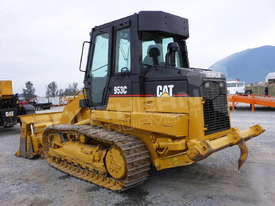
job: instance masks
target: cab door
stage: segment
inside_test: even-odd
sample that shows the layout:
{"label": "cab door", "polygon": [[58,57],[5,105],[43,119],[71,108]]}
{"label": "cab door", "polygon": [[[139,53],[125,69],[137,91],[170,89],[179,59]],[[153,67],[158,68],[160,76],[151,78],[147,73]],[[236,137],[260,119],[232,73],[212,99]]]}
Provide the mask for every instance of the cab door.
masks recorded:
{"label": "cab door", "polygon": [[92,42],[90,52],[90,56],[86,76],[85,86],[88,92],[88,97],[93,107],[106,105],[106,93],[108,80],[110,75],[111,63],[111,54],[112,32],[111,34],[112,28],[110,27],[106,27],[101,29],[93,31],[92,36]]}
{"label": "cab door", "polygon": [[113,64],[112,77],[110,81],[109,88],[109,94],[112,96],[126,96],[131,94],[131,78],[132,74],[131,67],[131,42],[130,37],[131,35],[129,23],[127,24],[123,23],[123,27],[119,26],[115,26],[114,29],[114,38],[115,36],[114,43],[113,53],[114,55]]}

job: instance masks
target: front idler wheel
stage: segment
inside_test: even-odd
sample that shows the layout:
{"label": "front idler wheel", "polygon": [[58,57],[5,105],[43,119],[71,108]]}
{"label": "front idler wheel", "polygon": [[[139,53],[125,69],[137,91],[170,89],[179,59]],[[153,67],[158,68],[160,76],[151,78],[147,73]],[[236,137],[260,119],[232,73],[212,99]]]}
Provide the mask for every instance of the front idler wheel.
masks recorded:
{"label": "front idler wheel", "polygon": [[113,178],[118,179],[123,179],[127,174],[127,163],[120,149],[116,147],[111,147],[108,151],[106,155],[105,161],[105,165],[108,172]]}

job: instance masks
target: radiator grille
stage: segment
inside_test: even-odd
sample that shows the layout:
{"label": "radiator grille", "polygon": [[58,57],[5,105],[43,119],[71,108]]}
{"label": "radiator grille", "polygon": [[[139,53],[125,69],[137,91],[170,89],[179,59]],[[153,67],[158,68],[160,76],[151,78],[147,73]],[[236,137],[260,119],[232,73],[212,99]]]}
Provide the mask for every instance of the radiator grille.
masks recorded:
{"label": "radiator grille", "polygon": [[[230,128],[230,121],[228,112],[227,107],[227,98],[226,91],[225,82],[217,81],[207,81],[203,86],[203,94],[205,102],[204,105],[204,118],[205,126],[207,129],[205,131],[205,135],[208,135],[217,132],[225,130]],[[221,88],[220,83],[224,84]],[[204,85],[208,83],[207,87]]]}

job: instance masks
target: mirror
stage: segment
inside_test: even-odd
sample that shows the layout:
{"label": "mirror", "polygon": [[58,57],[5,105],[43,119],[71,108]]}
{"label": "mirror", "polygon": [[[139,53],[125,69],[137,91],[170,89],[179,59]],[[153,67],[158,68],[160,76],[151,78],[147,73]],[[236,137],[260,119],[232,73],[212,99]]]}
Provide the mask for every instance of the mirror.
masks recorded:
{"label": "mirror", "polygon": [[[82,69],[83,56],[84,52],[86,54],[85,57],[85,61],[83,62],[87,62],[89,49],[90,42],[88,41],[84,41],[82,44],[82,48],[80,60],[79,67],[79,71],[84,72],[86,72],[86,68],[84,69]],[[86,67],[86,64],[85,65]]]}

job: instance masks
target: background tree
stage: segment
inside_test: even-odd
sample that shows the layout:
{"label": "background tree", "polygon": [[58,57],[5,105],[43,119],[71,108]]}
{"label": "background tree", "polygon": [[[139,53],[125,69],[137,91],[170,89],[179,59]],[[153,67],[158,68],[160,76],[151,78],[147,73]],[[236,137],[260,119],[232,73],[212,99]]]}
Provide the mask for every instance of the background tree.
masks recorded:
{"label": "background tree", "polygon": [[26,101],[29,101],[36,97],[35,93],[35,89],[32,82],[31,81],[27,81],[25,84],[25,88],[23,88],[23,95]]}
{"label": "background tree", "polygon": [[76,95],[79,91],[78,87],[78,83],[76,82],[71,83],[73,84],[69,84],[68,88],[65,89],[63,94],[66,96],[72,96]]}
{"label": "background tree", "polygon": [[63,95],[64,97],[64,90],[63,89],[59,89],[58,92],[58,96],[62,97]]}
{"label": "background tree", "polygon": [[56,97],[58,94],[58,87],[55,81],[52,81],[52,82],[48,84],[46,92],[46,97]]}

